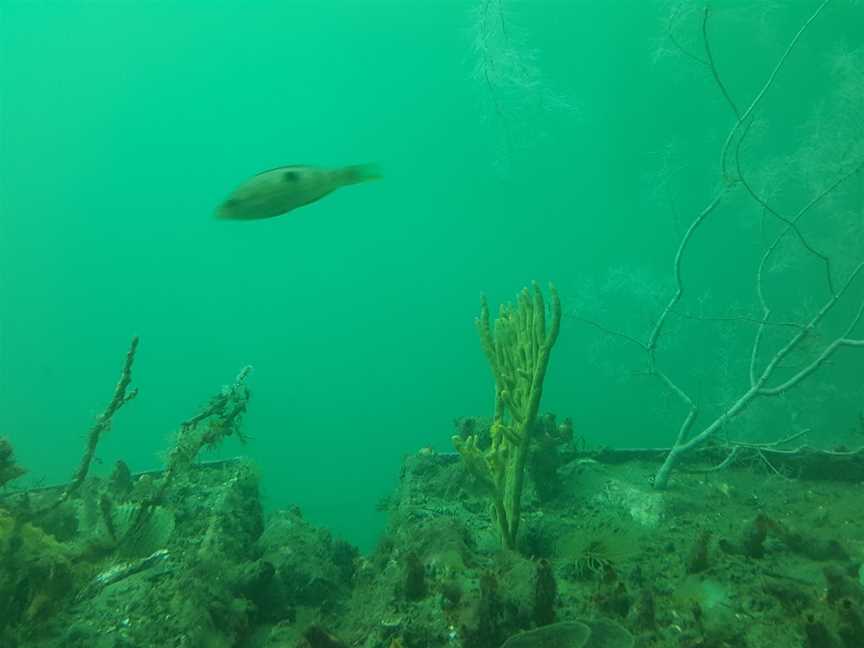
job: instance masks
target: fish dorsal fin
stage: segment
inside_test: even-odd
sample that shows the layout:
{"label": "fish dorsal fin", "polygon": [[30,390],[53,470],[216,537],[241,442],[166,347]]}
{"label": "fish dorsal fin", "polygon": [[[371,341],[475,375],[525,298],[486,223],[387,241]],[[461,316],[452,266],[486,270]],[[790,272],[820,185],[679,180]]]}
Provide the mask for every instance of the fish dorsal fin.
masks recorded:
{"label": "fish dorsal fin", "polygon": [[255,174],[255,176],[258,176],[273,172],[274,171],[298,171],[307,167],[303,165],[285,165],[268,169]]}

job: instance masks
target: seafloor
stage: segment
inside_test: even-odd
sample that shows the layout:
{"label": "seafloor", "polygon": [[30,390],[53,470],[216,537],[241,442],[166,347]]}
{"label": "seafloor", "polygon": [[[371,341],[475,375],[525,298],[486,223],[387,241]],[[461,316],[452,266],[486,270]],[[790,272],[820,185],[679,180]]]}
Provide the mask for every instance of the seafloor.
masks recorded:
{"label": "seafloor", "polygon": [[[0,498],[0,644],[5,648],[238,647],[371,648],[506,648],[749,647],[861,648],[864,644],[864,589],[861,565],[864,554],[864,518],[861,505],[864,462],[858,453],[748,449],[722,470],[710,471],[729,450],[711,449],[677,472],[669,491],[657,492],[650,481],[658,466],[654,452],[591,451],[570,440],[536,447],[531,464],[518,551],[503,551],[485,499],[456,455],[423,450],[404,459],[398,488],[382,506],[390,513],[388,527],[370,556],[305,521],[298,509],[262,515],[256,468],[243,459],[192,469],[172,486],[163,514],[121,555],[97,528],[100,519],[122,526],[124,512],[145,499],[160,475],[126,476],[121,466],[110,480],[91,480],[79,495],[36,523],[21,521],[44,500],[56,496],[49,490]],[[457,420],[457,434],[484,433],[486,422],[477,418]]]}

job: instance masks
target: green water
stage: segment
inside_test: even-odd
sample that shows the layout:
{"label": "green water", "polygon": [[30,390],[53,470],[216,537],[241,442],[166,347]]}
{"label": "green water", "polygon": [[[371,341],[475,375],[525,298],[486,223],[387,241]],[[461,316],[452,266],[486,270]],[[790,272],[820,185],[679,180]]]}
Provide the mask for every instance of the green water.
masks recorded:
{"label": "green water", "polygon": [[[644,340],[673,289],[672,259],[682,232],[720,189],[719,150],[735,119],[703,60],[700,10],[675,14],[675,3],[526,1],[38,2],[0,0],[0,432],[10,438],[31,483],[63,481],[75,468],[89,424],[109,399],[131,336],[142,337],[133,379],[141,394],[120,413],[98,452],[103,474],[121,457],[135,470],[158,467],[177,427],[247,363],[254,367],[247,447],[226,446],[220,456],[246,453],[261,463],[266,506],[300,505],[310,518],[368,548],[384,522],[374,504],[396,484],[401,456],[427,445],[447,452],[454,417],[491,413],[492,382],[473,325],[481,292],[495,305],[531,281],[555,282],[565,304],[563,330],[549,370],[542,409],[573,417],[577,431],[596,444],[632,446],[670,445],[686,410],[646,370],[640,349],[578,321],[578,314]],[[789,215],[864,156],[861,5],[836,0],[813,21],[760,106],[743,159],[754,184]],[[739,189],[689,247],[682,315],[760,317],[754,301],[754,266],[778,225]],[[796,32],[820,3],[800,0],[782,7],[753,2],[715,2],[709,26],[716,66],[740,111],[748,106]],[[844,349],[800,387],[740,418],[730,430],[745,438],[771,438],[805,427],[826,443],[854,432],[862,405],[861,349]],[[662,366],[697,400],[707,423],[745,386],[753,323],[694,320],[678,315],[661,345]],[[385,180],[344,190],[287,216],[256,222],[216,222],[212,211],[233,186],[255,172],[284,164],[342,165],[379,162]],[[861,258],[864,182],[858,172],[807,218],[807,234],[832,255],[838,284]],[[804,321],[827,297],[820,264],[791,246],[790,263],[769,282],[778,318]],[[842,329],[864,293],[857,281],[823,331],[828,341]]]}

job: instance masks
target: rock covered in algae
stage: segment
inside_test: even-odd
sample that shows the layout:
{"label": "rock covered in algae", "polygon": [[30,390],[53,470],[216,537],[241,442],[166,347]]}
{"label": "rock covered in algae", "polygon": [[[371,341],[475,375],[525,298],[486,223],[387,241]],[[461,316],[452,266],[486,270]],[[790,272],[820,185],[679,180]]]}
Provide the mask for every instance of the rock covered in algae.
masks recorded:
{"label": "rock covered in algae", "polygon": [[632,648],[634,644],[633,636],[624,628],[613,621],[603,619],[560,622],[544,626],[525,632],[520,633],[508,639],[500,648]]}
{"label": "rock covered in algae", "polygon": [[15,519],[11,513],[0,508],[0,645],[7,646],[5,632],[19,623],[33,623],[45,616],[71,591],[74,585],[73,566],[68,548],[37,526]]}

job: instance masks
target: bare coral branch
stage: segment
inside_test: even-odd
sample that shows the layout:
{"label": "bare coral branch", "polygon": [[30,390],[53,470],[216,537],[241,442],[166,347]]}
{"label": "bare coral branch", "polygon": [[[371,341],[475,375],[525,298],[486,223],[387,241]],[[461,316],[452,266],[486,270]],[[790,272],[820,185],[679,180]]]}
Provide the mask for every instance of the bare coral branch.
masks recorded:
{"label": "bare coral branch", "polygon": [[[864,159],[854,163],[843,163],[844,170],[816,191],[798,210],[787,215],[747,178],[742,161],[742,151],[757,111],[776,84],[793,51],[831,0],[822,0],[796,31],[745,109],[740,111],[717,67],[710,41],[709,29],[711,13],[707,6],[702,14],[701,29],[705,57],[687,56],[706,66],[720,92],[735,115],[735,120],[720,149],[721,186],[683,233],[673,259],[673,291],[660,312],[645,342],[590,320],[584,320],[604,332],[626,340],[645,351],[648,363],[648,373],[656,377],[687,409],[674,443],[655,479],[656,487],[664,488],[679,457],[711,438],[757,399],[784,394],[821,368],[839,349],[864,347],[864,341],[854,332],[864,314],[864,303],[850,319],[844,333],[830,337],[818,353],[793,369],[784,361],[820,338],[825,319],[842,298],[852,295],[861,266],[846,275],[842,285],[836,287],[831,255],[815,244],[802,229],[803,218],[864,168]],[[704,317],[685,313],[681,305],[690,286],[682,267],[696,237],[721,206],[730,203],[738,187],[761,214],[780,222],[780,230],[764,250],[755,271],[755,295],[760,314],[755,316]],[[738,321],[756,325],[755,337],[749,347],[749,384],[728,400],[714,419],[696,429],[700,411],[698,402],[661,366],[658,354],[672,316],[701,321]],[[797,321],[775,318],[765,285],[769,264],[785,241],[796,240],[804,252],[822,264],[828,294],[815,314]],[[765,352],[768,330],[784,335],[785,341],[774,352]]]}
{"label": "bare coral branch", "polygon": [[773,87],[778,75],[801,38],[813,22],[832,0],[823,0],[817,8],[799,29],[790,42],[784,52],[780,57],[766,80],[746,110],[741,115],[728,135],[721,152],[721,170],[723,177],[729,179],[728,168],[729,149],[741,129],[753,114],[769,90]]}

